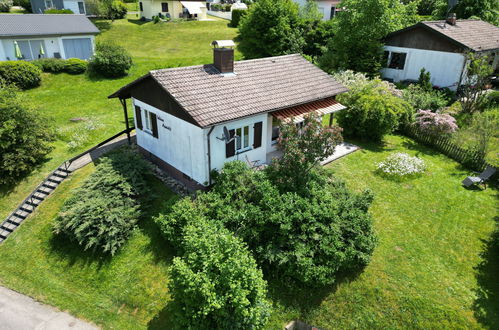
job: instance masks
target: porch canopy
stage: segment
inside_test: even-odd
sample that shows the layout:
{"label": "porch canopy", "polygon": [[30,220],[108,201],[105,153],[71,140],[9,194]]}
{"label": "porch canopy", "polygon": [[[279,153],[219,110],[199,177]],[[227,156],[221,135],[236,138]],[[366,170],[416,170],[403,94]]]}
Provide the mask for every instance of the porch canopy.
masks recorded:
{"label": "porch canopy", "polygon": [[193,15],[196,14],[202,14],[202,12],[201,8],[203,8],[207,6],[201,2],[195,1],[180,1],[183,6],[188,9],[189,14]]}
{"label": "porch canopy", "polygon": [[320,116],[337,112],[346,109],[345,106],[336,101],[334,97],[324,99],[292,107],[276,111],[272,113],[272,116],[277,119],[284,122],[289,121],[292,119],[295,124],[303,121],[304,117],[307,113],[316,112]]}

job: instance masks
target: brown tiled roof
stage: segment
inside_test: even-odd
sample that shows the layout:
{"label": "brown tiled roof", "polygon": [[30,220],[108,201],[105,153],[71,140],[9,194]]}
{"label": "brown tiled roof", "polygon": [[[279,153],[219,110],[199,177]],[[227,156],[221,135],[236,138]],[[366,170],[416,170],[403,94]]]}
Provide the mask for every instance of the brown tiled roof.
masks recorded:
{"label": "brown tiled roof", "polygon": [[[234,69],[235,75],[221,75],[213,65],[202,65],[151,71],[149,75],[158,82],[201,127],[211,126],[215,124],[261,113],[269,112],[311,102],[330,97],[347,91],[346,87],[337,82],[329,75],[297,54],[252,60],[234,62]],[[139,80],[124,87],[109,97],[118,97],[126,93]]]}
{"label": "brown tiled roof", "polygon": [[479,20],[457,20],[456,25],[451,25],[442,20],[440,21],[425,21],[420,23],[444,36],[455,41],[474,51],[484,51],[488,50],[499,49],[499,28],[489,23]]}

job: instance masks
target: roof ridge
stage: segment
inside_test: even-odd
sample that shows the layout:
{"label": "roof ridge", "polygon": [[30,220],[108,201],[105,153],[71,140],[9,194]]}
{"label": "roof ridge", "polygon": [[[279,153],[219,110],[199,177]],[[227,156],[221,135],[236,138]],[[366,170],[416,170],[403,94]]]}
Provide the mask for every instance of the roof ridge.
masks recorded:
{"label": "roof ridge", "polygon": [[[150,73],[159,72],[171,71],[181,69],[187,69],[200,68],[206,66],[214,66],[213,62],[208,64],[202,64],[187,66],[182,66],[167,68],[152,70],[149,71]],[[245,60],[234,61],[234,63],[244,63],[253,62],[272,59],[288,57],[295,57],[295,56],[305,59],[303,60],[307,60],[298,53],[293,53],[295,54],[290,54],[275,56],[266,57],[262,58]]]}

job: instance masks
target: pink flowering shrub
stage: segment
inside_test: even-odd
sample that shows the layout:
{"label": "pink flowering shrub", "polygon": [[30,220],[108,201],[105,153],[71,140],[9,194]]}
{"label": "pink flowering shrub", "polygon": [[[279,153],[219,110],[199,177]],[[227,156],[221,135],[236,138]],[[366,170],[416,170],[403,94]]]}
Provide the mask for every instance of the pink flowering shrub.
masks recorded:
{"label": "pink flowering shrub", "polygon": [[418,110],[416,115],[416,119],[415,124],[422,130],[435,135],[442,134],[450,134],[456,131],[458,128],[455,118],[448,114],[441,114],[433,112],[430,110]]}

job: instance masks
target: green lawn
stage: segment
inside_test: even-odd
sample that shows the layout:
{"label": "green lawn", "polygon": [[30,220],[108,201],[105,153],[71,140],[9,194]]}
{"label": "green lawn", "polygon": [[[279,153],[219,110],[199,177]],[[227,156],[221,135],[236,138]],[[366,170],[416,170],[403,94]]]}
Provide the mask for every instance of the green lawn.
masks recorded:
{"label": "green lawn", "polygon": [[[271,282],[269,293],[276,307],[267,328],[278,329],[292,319],[299,318],[324,329],[369,328],[490,328],[499,323],[499,267],[498,252],[487,244],[495,224],[497,193],[495,187],[484,190],[465,190],[459,183],[469,172],[455,162],[406,138],[390,135],[384,145],[362,144],[362,149],[327,166],[327,170],[345,179],[351,189],[358,191],[368,188],[374,191],[376,198],[371,210],[380,241],[370,265],[356,277],[350,275],[343,278],[338,285],[318,291],[284,287]],[[51,234],[51,224],[63,202],[94,169],[92,164],[74,173],[0,248],[0,284],[29,295],[108,329],[168,328],[168,270],[171,260],[170,250],[151,218],[172,195],[163,185],[154,179],[150,179],[154,192],[153,206],[142,219],[138,229],[120,252],[112,258],[96,257]],[[390,181],[374,173],[375,163],[397,150],[424,158],[429,170],[421,177],[401,182]]]}
{"label": "green lawn", "polygon": [[[14,186],[8,187],[0,187],[0,219],[6,217],[41,181],[47,175],[61,163],[125,128],[122,108],[117,100],[108,100],[107,96],[124,85],[153,69],[200,64],[212,63],[212,54],[211,41],[218,39],[233,39],[236,34],[236,29],[228,28],[226,22],[217,21],[166,23],[156,24],[124,19],[115,21],[97,20],[96,24],[103,32],[97,37],[97,41],[111,40],[126,47],[132,55],[135,63],[128,76],[120,79],[92,79],[85,75],[51,74],[43,74],[42,86],[25,92],[27,101],[33,103],[41,113],[49,117],[58,133],[54,151],[49,154],[46,162],[41,165],[27,177]],[[85,117],[85,122],[71,122],[70,118]]]}
{"label": "green lawn", "polygon": [[[498,251],[487,244],[494,227],[497,214],[497,190],[492,188],[485,190],[466,190],[459,184],[469,172],[445,156],[421,146],[406,138],[394,136],[388,138],[383,146],[372,144],[361,144],[363,149],[327,166],[328,170],[345,180],[351,189],[358,191],[368,188],[374,191],[376,197],[371,209],[379,237],[379,245],[375,251],[371,264],[355,279],[347,278],[330,292],[315,293],[324,300],[299,295],[286,297],[298,303],[284,302],[278,314],[298,316],[317,326],[336,329],[357,328],[493,328],[499,324],[499,266]],[[375,174],[375,163],[381,161],[389,154],[397,151],[406,152],[424,159],[428,167],[427,172],[421,177],[403,182],[390,181]],[[490,296],[482,296],[486,291]]]}

